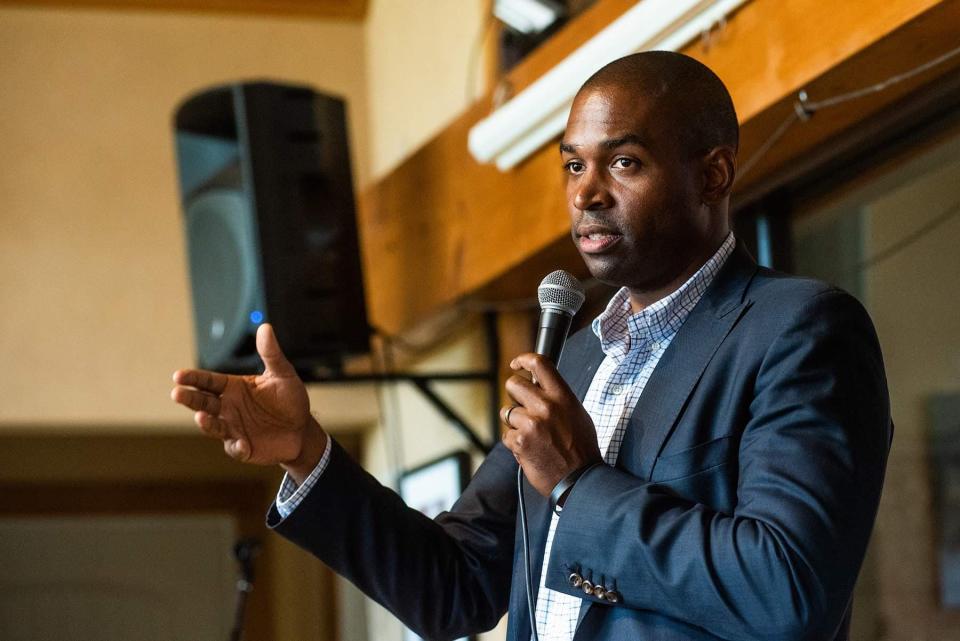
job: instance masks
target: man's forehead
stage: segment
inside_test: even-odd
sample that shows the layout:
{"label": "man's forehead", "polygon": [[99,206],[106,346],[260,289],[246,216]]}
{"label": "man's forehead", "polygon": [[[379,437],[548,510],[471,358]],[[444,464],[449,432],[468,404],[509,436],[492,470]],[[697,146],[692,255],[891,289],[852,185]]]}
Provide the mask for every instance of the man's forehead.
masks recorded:
{"label": "man's forehead", "polygon": [[629,82],[625,81],[608,81],[600,83],[584,85],[578,92],[575,98],[575,103],[585,103],[600,100],[606,100],[619,105],[651,105],[661,100],[667,93],[667,84],[660,82],[638,78]]}
{"label": "man's forehead", "polygon": [[572,106],[562,143],[572,146],[583,144],[599,144],[608,139],[623,142],[641,142],[650,138],[650,130],[653,124],[654,101],[650,98],[639,99],[631,92],[603,91],[599,89],[580,93]]}
{"label": "man's forehead", "polygon": [[578,121],[591,121],[597,123],[611,123],[638,122],[647,119],[658,107],[659,100],[652,94],[614,87],[608,90],[600,88],[583,91],[577,96],[573,103],[568,121],[568,125]]}

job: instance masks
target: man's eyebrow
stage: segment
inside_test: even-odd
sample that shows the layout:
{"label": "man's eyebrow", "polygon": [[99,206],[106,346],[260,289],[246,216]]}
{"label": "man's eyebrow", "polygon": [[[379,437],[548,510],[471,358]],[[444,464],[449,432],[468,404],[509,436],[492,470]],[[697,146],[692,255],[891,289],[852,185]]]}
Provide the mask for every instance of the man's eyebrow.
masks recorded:
{"label": "man's eyebrow", "polygon": [[[636,145],[646,147],[645,143],[639,135],[630,133],[614,138],[605,140],[600,143],[601,147],[607,150],[611,150],[626,145]],[[568,153],[573,154],[577,153],[576,148],[580,145],[575,145],[562,141],[559,143],[559,151],[562,153]]]}
{"label": "man's eyebrow", "polygon": [[617,148],[622,146],[631,144],[645,147],[646,146],[643,140],[639,135],[630,133],[619,137],[606,140],[600,143],[602,147],[609,150]]}

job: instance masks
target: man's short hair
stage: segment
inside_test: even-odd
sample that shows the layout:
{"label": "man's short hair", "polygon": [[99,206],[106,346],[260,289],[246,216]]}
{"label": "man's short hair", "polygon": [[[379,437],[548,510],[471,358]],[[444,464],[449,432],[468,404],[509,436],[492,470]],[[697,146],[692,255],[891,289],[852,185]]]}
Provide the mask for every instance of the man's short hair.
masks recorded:
{"label": "man's short hair", "polygon": [[724,146],[737,150],[739,142],[739,125],[732,99],[724,84],[714,72],[697,60],[679,53],[667,51],[647,51],[630,55],[611,62],[592,75],[583,85],[581,91],[607,86],[625,87],[654,98],[669,116],[675,119],[681,138],[688,152],[693,155],[700,155],[714,148]]}

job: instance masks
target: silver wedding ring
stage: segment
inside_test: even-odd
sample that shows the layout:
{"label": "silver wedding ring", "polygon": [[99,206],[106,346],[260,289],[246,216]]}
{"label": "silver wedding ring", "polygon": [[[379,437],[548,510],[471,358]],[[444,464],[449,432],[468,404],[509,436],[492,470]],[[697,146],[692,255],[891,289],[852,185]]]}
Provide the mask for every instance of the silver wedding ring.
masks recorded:
{"label": "silver wedding ring", "polygon": [[507,411],[505,415],[505,421],[504,421],[506,425],[510,426],[510,418],[512,411],[513,411],[519,407],[518,405],[512,405]]}

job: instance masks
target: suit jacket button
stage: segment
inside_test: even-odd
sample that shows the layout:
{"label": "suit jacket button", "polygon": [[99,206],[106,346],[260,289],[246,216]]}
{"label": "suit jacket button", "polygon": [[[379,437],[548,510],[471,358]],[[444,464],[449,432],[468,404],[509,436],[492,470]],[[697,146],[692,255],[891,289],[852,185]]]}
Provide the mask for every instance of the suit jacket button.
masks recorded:
{"label": "suit jacket button", "polygon": [[605,587],[602,585],[596,585],[593,589],[593,595],[598,599],[603,600],[607,592]]}
{"label": "suit jacket button", "polygon": [[606,592],[605,597],[606,600],[611,603],[617,603],[620,601],[620,597],[619,593],[614,590],[610,590]]}
{"label": "suit jacket button", "polygon": [[586,595],[592,595],[594,586],[590,581],[584,580],[581,585],[581,588]]}
{"label": "suit jacket button", "polygon": [[582,576],[575,572],[569,575],[568,580],[569,584],[573,587],[576,588],[580,587],[583,582]]}

